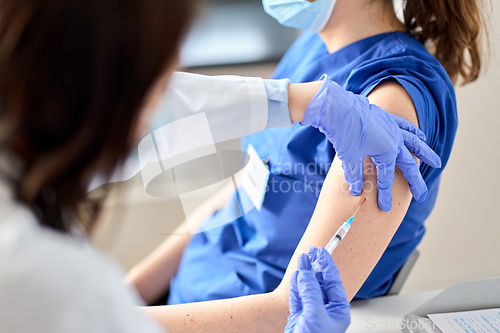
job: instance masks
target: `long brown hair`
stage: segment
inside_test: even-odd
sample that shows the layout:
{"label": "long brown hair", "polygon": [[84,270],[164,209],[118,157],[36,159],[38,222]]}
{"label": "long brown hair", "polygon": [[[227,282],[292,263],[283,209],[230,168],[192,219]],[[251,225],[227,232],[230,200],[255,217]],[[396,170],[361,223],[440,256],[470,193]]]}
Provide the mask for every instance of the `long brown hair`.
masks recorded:
{"label": "long brown hair", "polygon": [[460,77],[463,84],[475,81],[480,74],[482,63],[483,24],[481,16],[480,0],[405,0],[404,11],[404,21],[407,27],[420,42],[428,47],[445,68],[453,83],[457,83]]}
{"label": "long brown hair", "polygon": [[[190,0],[5,0],[0,0],[0,146],[16,152],[26,165],[21,179],[16,185],[18,199],[32,208],[43,225],[65,232],[71,229],[80,205],[87,195],[87,187],[95,173],[107,178],[131,148],[136,125],[146,95],[153,85],[176,59],[180,42],[191,17],[192,5]],[[96,209],[91,220],[95,220],[97,213]]]}

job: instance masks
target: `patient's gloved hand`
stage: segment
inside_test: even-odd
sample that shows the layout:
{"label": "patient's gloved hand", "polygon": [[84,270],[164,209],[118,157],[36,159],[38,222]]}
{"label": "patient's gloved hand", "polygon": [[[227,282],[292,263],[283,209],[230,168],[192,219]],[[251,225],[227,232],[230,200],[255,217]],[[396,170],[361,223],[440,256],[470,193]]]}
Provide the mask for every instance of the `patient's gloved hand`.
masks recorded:
{"label": "patient's gloved hand", "polygon": [[439,157],[425,142],[425,135],[417,126],[405,119],[388,113],[384,110],[370,103],[366,97],[360,96],[347,91],[331,80],[327,76],[323,76],[324,83],[320,90],[307,108],[302,125],[314,127],[326,135],[332,144],[341,162],[351,194],[356,196],[361,194],[364,180],[363,173],[364,159],[369,156],[377,167],[378,204],[380,209],[388,212],[392,207],[392,188],[395,172],[395,164],[399,167],[407,180],[412,194],[417,201],[425,200],[427,193],[427,187],[419,170],[419,166],[411,154],[412,153],[423,162],[434,168],[441,168],[441,161]]}
{"label": "patient's gloved hand", "polygon": [[[338,333],[345,332],[350,324],[350,306],[336,266],[328,252],[324,248],[317,249],[313,247],[309,250],[309,255],[303,254],[299,257],[298,270],[292,275],[290,285],[290,313],[285,331],[288,333],[319,333],[327,332]],[[315,277],[311,271],[311,260],[318,260],[322,267],[322,273],[317,273]]]}

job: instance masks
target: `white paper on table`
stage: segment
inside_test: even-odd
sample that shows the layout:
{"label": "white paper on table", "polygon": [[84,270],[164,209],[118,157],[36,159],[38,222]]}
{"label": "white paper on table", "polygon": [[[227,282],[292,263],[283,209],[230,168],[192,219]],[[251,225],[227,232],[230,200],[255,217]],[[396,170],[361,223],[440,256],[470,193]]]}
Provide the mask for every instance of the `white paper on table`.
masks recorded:
{"label": "white paper on table", "polygon": [[437,314],[429,314],[428,316],[439,329],[444,333],[500,333],[500,308],[492,309],[449,313]]}
{"label": "white paper on table", "polygon": [[442,333],[442,331],[428,318],[418,318],[418,321],[421,327],[428,333]]}

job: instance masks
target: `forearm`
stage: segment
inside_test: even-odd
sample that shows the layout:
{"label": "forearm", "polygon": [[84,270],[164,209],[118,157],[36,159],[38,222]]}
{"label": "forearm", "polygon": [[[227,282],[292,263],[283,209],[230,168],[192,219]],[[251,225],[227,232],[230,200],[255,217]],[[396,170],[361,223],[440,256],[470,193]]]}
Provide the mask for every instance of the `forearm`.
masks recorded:
{"label": "forearm", "polygon": [[320,81],[314,81],[316,82],[294,84],[290,84],[288,89],[289,101],[289,107],[290,117],[293,122],[303,122],[305,112],[308,106],[324,82]]}
{"label": "forearm", "polygon": [[194,223],[199,226],[218,209],[222,208],[231,193],[232,188],[224,188],[208,200],[203,203],[190,217],[190,226],[184,221],[159,247],[146,258],[129,271],[126,278],[126,282],[135,286],[141,296],[147,304],[151,304],[164,294],[168,288],[171,278],[176,274],[184,249],[188,244],[192,237],[189,227],[196,230],[197,226],[191,223]]}
{"label": "forearm", "polygon": [[207,332],[205,333],[214,332],[220,333],[229,332],[265,332],[274,333],[283,332],[286,322],[288,314],[288,304],[286,299],[278,292],[271,292],[271,293],[255,295],[223,300],[168,306],[163,306],[144,308],[145,312],[157,321],[170,332]]}
{"label": "forearm", "polygon": [[168,288],[171,278],[176,274],[184,248],[186,247],[191,237],[186,221],[173,232],[166,241],[165,241],[152,253],[129,271],[126,277],[126,283],[133,284],[136,288],[143,299],[147,304],[151,304],[164,294]]}

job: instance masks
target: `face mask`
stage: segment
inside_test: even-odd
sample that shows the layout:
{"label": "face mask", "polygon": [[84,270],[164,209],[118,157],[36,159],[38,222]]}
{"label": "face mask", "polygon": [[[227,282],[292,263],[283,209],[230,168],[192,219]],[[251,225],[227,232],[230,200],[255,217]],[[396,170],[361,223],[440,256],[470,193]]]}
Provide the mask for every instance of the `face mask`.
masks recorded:
{"label": "face mask", "polygon": [[321,32],[328,22],[331,16],[336,0],[317,0],[314,2],[310,2],[306,0],[262,0],[265,11],[283,25],[290,27],[304,30],[308,30],[316,32]]}

